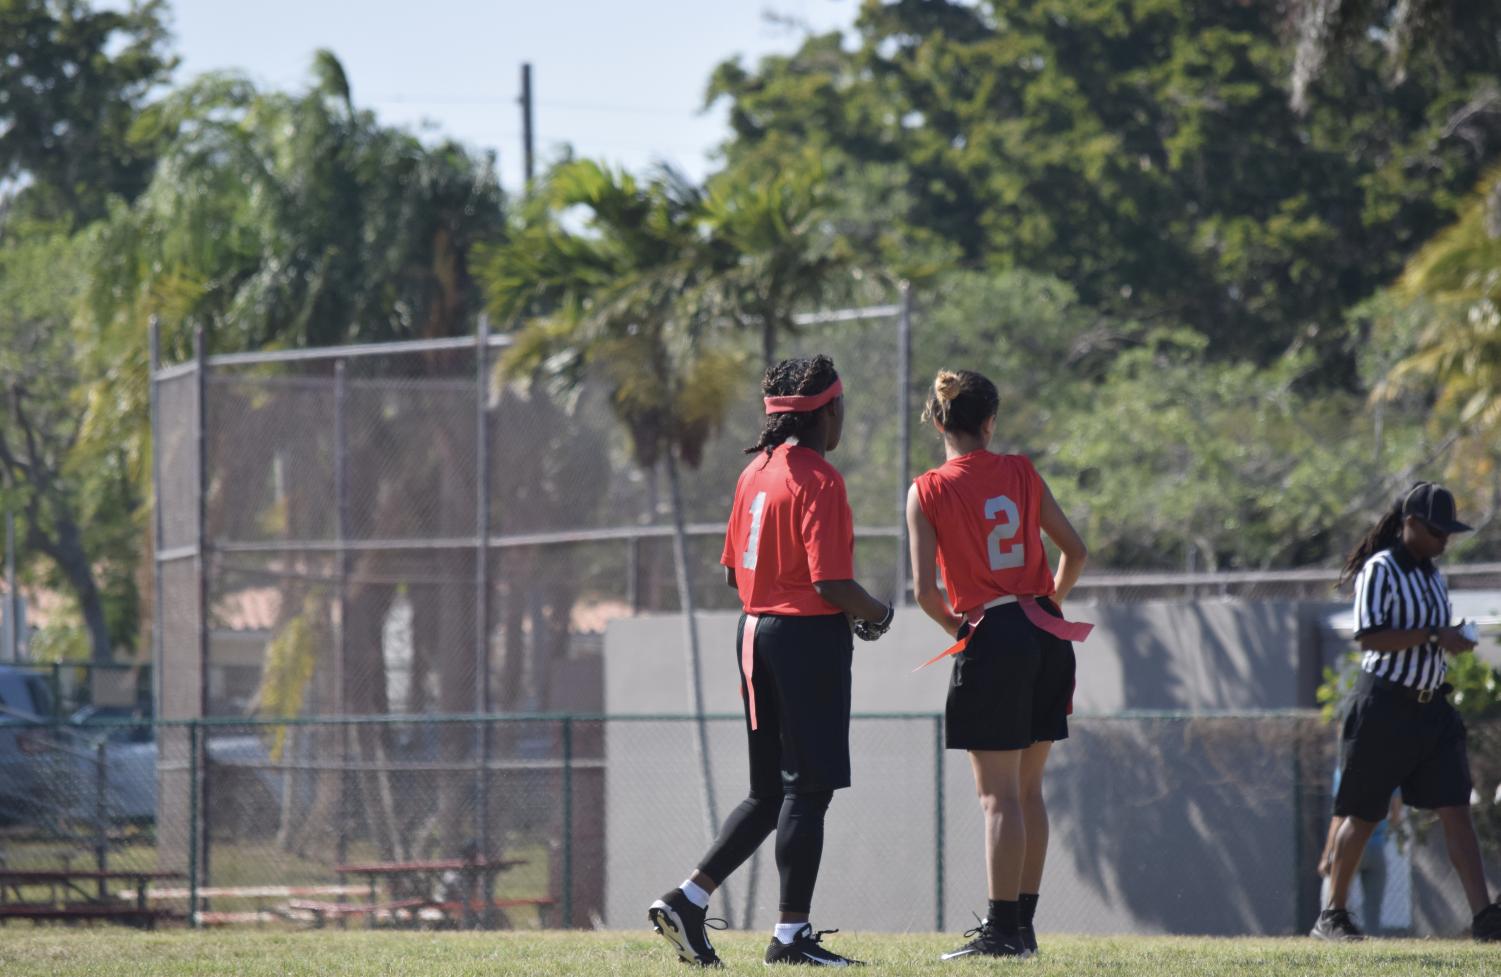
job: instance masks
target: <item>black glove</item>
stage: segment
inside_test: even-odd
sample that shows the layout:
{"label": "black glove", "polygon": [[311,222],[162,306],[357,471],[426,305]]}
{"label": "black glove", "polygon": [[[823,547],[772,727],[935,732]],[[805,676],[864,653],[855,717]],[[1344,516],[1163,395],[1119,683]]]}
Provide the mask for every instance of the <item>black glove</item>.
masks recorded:
{"label": "black glove", "polygon": [[856,618],[851,625],[855,635],[865,641],[876,641],[888,631],[894,618],[894,605],[887,605],[885,614],[879,622]]}

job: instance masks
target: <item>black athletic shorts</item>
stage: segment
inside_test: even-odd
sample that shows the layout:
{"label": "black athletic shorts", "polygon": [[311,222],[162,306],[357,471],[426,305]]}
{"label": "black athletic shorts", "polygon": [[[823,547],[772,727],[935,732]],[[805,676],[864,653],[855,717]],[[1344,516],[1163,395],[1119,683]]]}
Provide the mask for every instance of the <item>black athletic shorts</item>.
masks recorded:
{"label": "black athletic shorts", "polygon": [[[1017,602],[988,608],[964,651],[955,656],[945,710],[945,736],[947,748],[969,750],[1012,750],[1025,748],[1036,742],[1062,740],[1068,737],[1067,715],[1070,711],[1077,663],[1072,644],[1034,626]],[[1058,607],[1048,598],[1039,598],[1039,605],[1050,615],[1061,617]]]}
{"label": "black athletic shorts", "polygon": [[[746,713],[752,797],[762,798],[839,789],[850,786],[850,736],[852,636],[847,617],[843,613],[813,616],[759,616],[755,633],[750,685],[753,689],[757,727],[752,731],[749,694],[744,667],[739,668],[742,697]],[[736,659],[739,666],[746,618],[743,614],[737,628]]]}
{"label": "black athletic shorts", "polygon": [[1440,694],[1427,703],[1417,702],[1399,686],[1363,671],[1343,724],[1341,777],[1333,814],[1374,822],[1386,818],[1392,793],[1400,787],[1405,805],[1428,809],[1469,805],[1472,786],[1468,758],[1466,729],[1456,709]]}

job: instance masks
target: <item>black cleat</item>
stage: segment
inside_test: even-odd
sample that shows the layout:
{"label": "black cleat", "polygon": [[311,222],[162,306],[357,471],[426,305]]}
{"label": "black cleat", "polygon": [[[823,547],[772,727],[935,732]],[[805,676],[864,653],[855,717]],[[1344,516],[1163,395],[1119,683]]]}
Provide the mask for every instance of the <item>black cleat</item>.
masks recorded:
{"label": "black cleat", "polygon": [[765,965],[795,964],[837,967],[860,966],[865,962],[845,957],[821,946],[821,937],[826,934],[838,932],[838,930],[813,931],[810,925],[804,923],[791,944],[783,944],[773,936],[764,958]]}
{"label": "black cleat", "polygon": [[1002,933],[993,926],[988,918],[980,920],[978,925],[963,934],[973,939],[961,947],[942,955],[940,959],[947,961],[972,956],[1007,957],[1024,958],[1030,957],[1033,951],[1028,949],[1020,933]]}
{"label": "black cleat", "polygon": [[1338,942],[1351,942],[1365,940],[1364,935],[1355,924],[1346,909],[1324,909],[1320,914],[1310,933],[1312,937],[1323,940]]}
{"label": "black cleat", "polygon": [[1487,906],[1478,913],[1474,915],[1472,923],[1472,938],[1478,942],[1501,942],[1501,901]]}
{"label": "black cleat", "polygon": [[653,903],[648,911],[648,918],[655,931],[673,945],[682,961],[705,967],[715,967],[723,965],[707,937],[707,928],[725,929],[725,920],[707,918],[705,909],[698,907],[680,889],[675,888]]}
{"label": "black cleat", "polygon": [[1038,946],[1033,925],[1028,923],[1019,924],[1018,933],[1026,950],[1031,954],[1035,956],[1038,952]]}

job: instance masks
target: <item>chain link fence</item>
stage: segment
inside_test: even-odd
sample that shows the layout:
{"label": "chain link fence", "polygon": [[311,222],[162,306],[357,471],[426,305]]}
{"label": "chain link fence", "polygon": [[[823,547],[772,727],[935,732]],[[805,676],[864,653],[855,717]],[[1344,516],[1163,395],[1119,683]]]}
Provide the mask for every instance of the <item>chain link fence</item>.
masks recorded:
{"label": "chain link fence", "polygon": [[[127,874],[169,871],[148,881],[147,900],[166,917],[204,925],[482,927],[639,926],[649,900],[689,872],[709,842],[700,813],[687,716],[556,715],[135,724],[0,726],[0,748],[14,734],[31,738],[25,755],[7,760],[6,779],[32,775],[30,807],[0,804],[1,872],[34,869],[113,873],[107,897],[128,903],[140,898]],[[1327,826],[1335,743],[1331,728],[1309,715],[1077,717],[1053,755],[1045,788],[1053,831],[1039,920],[1046,931],[1287,935],[1304,931],[1319,904],[1316,864]],[[940,715],[858,714],[852,722],[853,785],[832,804],[816,904],[821,924],[897,932],[963,929],[985,898],[982,821],[965,755],[942,749]],[[1436,826],[1415,811],[1388,851],[1381,918],[1386,932],[1450,935],[1467,922]],[[774,921],[779,886],[769,847],[723,886],[715,906],[737,928],[762,928]],[[1501,724],[1474,726],[1479,829],[1493,852],[1501,829]],[[707,721],[721,809],[732,807],[745,792],[743,719],[714,715]],[[178,823],[155,817],[160,792],[177,789],[191,816]],[[55,884],[46,890],[10,885],[0,904],[56,899]]]}

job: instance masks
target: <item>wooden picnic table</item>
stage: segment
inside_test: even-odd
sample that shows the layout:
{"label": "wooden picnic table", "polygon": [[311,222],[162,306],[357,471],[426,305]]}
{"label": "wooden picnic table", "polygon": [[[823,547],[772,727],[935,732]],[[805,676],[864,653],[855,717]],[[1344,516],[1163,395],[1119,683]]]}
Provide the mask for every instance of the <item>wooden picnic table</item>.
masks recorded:
{"label": "wooden picnic table", "polygon": [[[152,881],[184,879],[183,873],[150,870],[48,869],[0,869],[0,918],[29,918],[35,921],[47,920],[108,919],[152,926],[157,919],[172,916],[168,911],[150,909],[147,904],[147,886]],[[109,882],[133,882],[136,898],[133,904],[111,898],[108,893]],[[22,888],[47,886],[51,890],[47,902],[28,900],[22,893]],[[84,889],[91,882],[96,890],[93,894]]]}
{"label": "wooden picnic table", "polygon": [[[367,877],[370,902],[366,913],[367,925],[374,927],[378,912],[387,911],[393,920],[399,912],[408,912],[415,921],[417,917],[416,909],[435,907],[446,910],[450,907],[461,913],[465,926],[474,926],[479,920],[475,912],[482,912],[485,925],[494,925],[496,905],[493,894],[496,877],[502,872],[526,863],[526,859],[506,859],[481,857],[349,864],[334,867],[337,874]],[[461,892],[440,897],[436,891],[446,873],[457,873]],[[393,899],[385,905],[378,901],[378,884],[383,878]]]}

